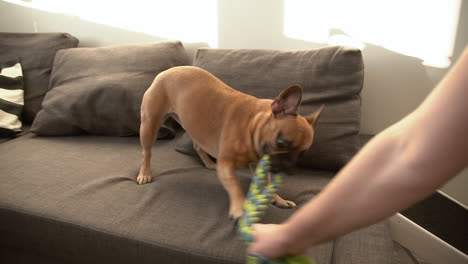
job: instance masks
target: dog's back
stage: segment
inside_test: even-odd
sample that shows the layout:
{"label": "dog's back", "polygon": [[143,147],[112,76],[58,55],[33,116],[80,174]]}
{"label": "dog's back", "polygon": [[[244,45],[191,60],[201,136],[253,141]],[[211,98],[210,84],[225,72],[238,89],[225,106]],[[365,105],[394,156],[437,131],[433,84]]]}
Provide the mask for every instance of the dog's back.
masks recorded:
{"label": "dog's back", "polygon": [[152,98],[159,97],[165,100],[158,100],[151,105],[154,108],[164,109],[165,114],[175,115],[176,119],[191,136],[206,152],[215,157],[217,156],[221,135],[225,126],[225,122],[229,122],[234,116],[246,116],[239,112],[248,110],[252,103],[258,99],[254,97],[240,92],[230,87],[210,73],[200,68],[189,66],[181,66],[172,68],[158,75],[152,85],[147,92]]}

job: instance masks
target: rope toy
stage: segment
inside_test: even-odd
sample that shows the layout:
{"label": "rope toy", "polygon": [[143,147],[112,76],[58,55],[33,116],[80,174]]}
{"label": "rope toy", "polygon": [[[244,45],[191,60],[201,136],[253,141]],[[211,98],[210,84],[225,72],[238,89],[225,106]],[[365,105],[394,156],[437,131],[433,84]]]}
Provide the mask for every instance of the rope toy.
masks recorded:
{"label": "rope toy", "polygon": [[[272,197],[283,182],[286,175],[284,172],[270,173],[270,155],[264,155],[257,166],[256,171],[251,182],[247,196],[244,203],[244,211],[238,222],[238,235],[249,245],[254,242],[253,235],[253,230],[252,225],[259,222],[261,218],[264,214],[269,203]],[[268,259],[258,254],[252,254],[247,257],[247,264],[315,264],[314,261],[305,256],[288,256],[277,259]],[[268,182],[268,177],[271,173],[271,179],[269,184]]]}

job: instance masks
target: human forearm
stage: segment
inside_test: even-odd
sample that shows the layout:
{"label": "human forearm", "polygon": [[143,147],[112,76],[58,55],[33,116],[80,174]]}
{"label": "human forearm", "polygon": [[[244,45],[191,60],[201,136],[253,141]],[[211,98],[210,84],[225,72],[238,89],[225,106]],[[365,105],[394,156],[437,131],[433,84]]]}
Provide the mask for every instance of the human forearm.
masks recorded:
{"label": "human forearm", "polygon": [[248,251],[262,254],[268,257],[277,257],[285,255],[302,253],[306,248],[378,221],[411,205],[429,195],[468,165],[468,142],[466,138],[468,111],[466,100],[468,93],[467,85],[468,81],[468,48],[457,63],[430,95],[414,112],[396,124],[382,132],[360,151],[319,195],[294,214],[291,218],[281,225],[255,225],[255,242]]}
{"label": "human forearm", "polygon": [[284,226],[287,231],[294,239],[295,243],[302,241],[304,248],[330,239],[355,229],[378,221],[429,195],[433,190],[433,186],[423,187],[427,182],[425,175],[427,169],[415,157],[410,150],[414,147],[406,141],[408,130],[403,121],[375,138],[349,163],[319,195],[307,204],[287,221]]}

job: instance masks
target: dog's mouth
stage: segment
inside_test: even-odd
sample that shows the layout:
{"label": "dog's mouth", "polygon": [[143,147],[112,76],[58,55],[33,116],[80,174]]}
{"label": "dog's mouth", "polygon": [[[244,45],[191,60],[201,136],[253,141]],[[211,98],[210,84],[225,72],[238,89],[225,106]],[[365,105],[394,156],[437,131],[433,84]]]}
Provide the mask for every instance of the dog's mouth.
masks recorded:
{"label": "dog's mouth", "polygon": [[294,161],[292,160],[290,151],[282,150],[275,150],[267,144],[265,144],[263,148],[263,154],[268,154],[270,157],[270,163],[271,169],[270,167],[271,172],[275,173],[280,172],[289,172],[294,165]]}

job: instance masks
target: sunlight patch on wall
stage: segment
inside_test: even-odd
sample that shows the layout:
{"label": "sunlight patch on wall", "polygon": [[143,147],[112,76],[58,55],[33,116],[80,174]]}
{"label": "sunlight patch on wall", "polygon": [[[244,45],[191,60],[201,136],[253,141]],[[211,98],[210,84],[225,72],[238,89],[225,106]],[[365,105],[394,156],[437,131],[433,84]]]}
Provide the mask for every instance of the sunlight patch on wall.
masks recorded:
{"label": "sunlight patch on wall", "polygon": [[106,1],[86,0],[74,1],[52,0],[30,0],[26,1],[14,0],[5,0],[9,2],[45,11],[72,15],[84,20],[132,31],[143,33],[168,39],[175,39],[187,42],[201,42],[206,43],[213,47],[217,47],[218,33],[217,0],[201,0],[197,1],[189,0],[175,0],[171,1],[163,0],[157,0],[149,1],[143,0],[121,1]]}
{"label": "sunlight patch on wall", "polygon": [[364,49],[366,43],[379,46],[405,55],[417,57],[423,60],[425,65],[442,68],[448,67],[451,63],[450,59],[453,53],[460,9],[462,0],[389,0],[385,1],[363,0],[348,1],[344,0],[285,0],[284,17],[284,33],[287,37],[325,44],[336,45],[348,45]]}

